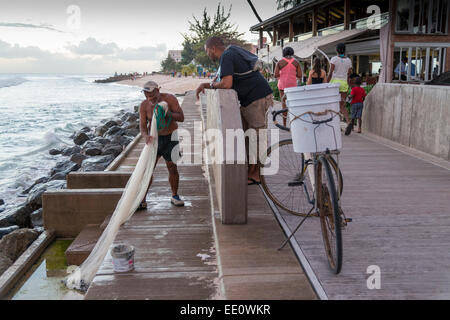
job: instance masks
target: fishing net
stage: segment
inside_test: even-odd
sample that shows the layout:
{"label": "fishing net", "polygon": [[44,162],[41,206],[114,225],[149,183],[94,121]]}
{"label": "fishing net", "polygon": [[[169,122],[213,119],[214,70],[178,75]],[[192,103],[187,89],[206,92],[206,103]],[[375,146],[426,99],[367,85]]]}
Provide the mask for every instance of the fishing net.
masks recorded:
{"label": "fishing net", "polygon": [[130,219],[142,200],[146,195],[147,189],[151,179],[157,155],[158,143],[158,124],[165,125],[164,119],[168,109],[167,103],[163,102],[155,106],[155,114],[152,118],[150,134],[154,138],[151,144],[145,144],[137,163],[136,167],[127,183],[121,198],[118,203],[107,226],[89,256],[80,267],[78,267],[66,278],[65,283],[68,288],[86,291],[89,286],[115,238],[121,225]]}

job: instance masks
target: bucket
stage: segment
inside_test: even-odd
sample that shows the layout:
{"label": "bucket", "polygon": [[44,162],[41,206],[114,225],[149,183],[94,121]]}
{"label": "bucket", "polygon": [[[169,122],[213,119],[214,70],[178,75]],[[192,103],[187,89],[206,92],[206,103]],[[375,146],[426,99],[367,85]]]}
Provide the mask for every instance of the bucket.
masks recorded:
{"label": "bucket", "polygon": [[[287,88],[285,92],[287,99],[286,103],[289,110],[289,118],[291,122],[291,132],[293,143],[294,152],[299,153],[308,153],[323,152],[327,150],[338,150],[342,148],[342,138],[340,124],[340,117],[335,113],[329,112],[325,115],[321,116],[304,115],[294,120],[294,118],[299,116],[307,112],[312,112],[316,113],[328,110],[339,112],[341,97],[339,91],[339,84],[319,84],[299,87]],[[331,121],[319,124],[313,124],[312,121],[323,121],[332,119]]]}
{"label": "bucket", "polygon": [[111,254],[113,263],[114,272],[126,272],[130,271],[134,269],[134,256],[135,250],[133,246],[123,244],[119,244],[114,246],[111,250]]}

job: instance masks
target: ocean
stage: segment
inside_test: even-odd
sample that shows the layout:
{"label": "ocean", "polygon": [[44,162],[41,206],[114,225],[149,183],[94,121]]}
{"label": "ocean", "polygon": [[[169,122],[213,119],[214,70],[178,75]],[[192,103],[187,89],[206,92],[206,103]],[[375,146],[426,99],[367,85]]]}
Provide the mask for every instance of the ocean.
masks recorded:
{"label": "ocean", "polygon": [[26,201],[24,198],[18,198],[19,194],[39,178],[48,175],[49,171],[57,162],[68,158],[61,156],[52,156],[47,152],[53,148],[68,146],[73,146],[73,141],[69,138],[72,134],[86,126],[93,127],[122,110],[132,111],[134,106],[139,104],[144,98],[139,88],[115,84],[96,84],[93,80],[106,78],[110,75],[73,75],[27,74],[0,74],[0,198],[5,201],[4,210]]}

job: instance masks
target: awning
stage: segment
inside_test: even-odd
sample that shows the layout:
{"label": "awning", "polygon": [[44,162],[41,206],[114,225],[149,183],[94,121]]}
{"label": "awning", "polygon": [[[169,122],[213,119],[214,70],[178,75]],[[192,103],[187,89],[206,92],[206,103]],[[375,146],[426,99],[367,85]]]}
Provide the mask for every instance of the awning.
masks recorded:
{"label": "awning", "polygon": [[[312,37],[302,41],[294,42],[290,42],[284,45],[284,47],[288,46],[294,48],[295,56],[301,59],[305,59],[309,58],[316,53],[317,49],[323,50],[344,41],[355,37],[367,32],[367,29],[362,30],[355,29],[351,30],[344,30],[334,34],[324,36],[320,36]],[[260,57],[263,61],[267,62],[272,61],[274,57],[279,61],[282,57],[282,50],[281,46],[277,46],[272,48],[269,54],[265,49],[261,50]]]}

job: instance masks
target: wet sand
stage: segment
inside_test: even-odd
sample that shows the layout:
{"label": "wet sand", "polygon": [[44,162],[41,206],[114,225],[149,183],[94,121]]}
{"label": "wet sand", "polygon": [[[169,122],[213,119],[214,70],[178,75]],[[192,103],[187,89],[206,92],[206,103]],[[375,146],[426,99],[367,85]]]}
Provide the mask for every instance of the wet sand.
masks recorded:
{"label": "wet sand", "polygon": [[125,80],[116,83],[126,85],[143,87],[146,82],[151,80],[157,82],[161,88],[161,92],[165,92],[175,94],[184,94],[188,91],[195,90],[202,83],[207,83],[212,81],[206,78],[194,78],[191,76],[178,78],[165,75],[151,75],[138,79],[134,80]]}

